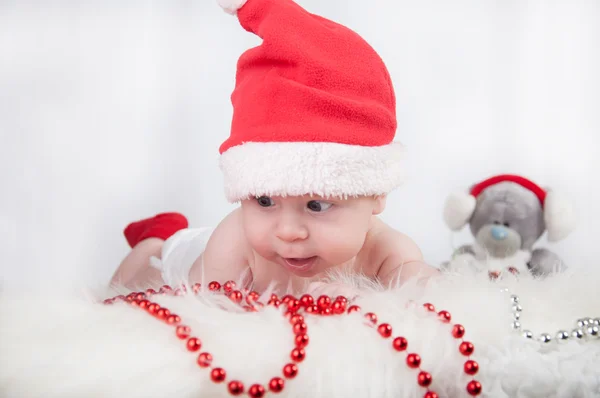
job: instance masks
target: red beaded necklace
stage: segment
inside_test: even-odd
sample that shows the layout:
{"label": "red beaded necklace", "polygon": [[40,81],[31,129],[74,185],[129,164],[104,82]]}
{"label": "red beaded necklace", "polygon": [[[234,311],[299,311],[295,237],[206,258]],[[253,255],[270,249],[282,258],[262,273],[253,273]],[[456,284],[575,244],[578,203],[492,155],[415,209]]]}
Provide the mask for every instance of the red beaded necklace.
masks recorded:
{"label": "red beaded necklace", "polygon": [[[280,299],[277,295],[272,294],[267,304],[279,308],[282,304],[286,310],[283,314],[288,318],[294,333],[294,347],[289,355],[291,361],[283,367],[281,374],[270,379],[267,389],[276,394],[284,389],[286,379],[292,379],[298,375],[298,364],[304,360],[306,355],[305,349],[309,343],[308,329],[303,314],[310,316],[329,316],[347,314],[362,311],[358,305],[349,305],[347,297],[339,296],[332,300],[330,296],[322,295],[316,299],[307,293],[298,298],[288,294]],[[149,300],[154,294],[165,294],[184,295],[186,287],[174,289],[166,285],[157,292],[153,289],[148,289],[144,292],[133,292],[126,296],[121,295],[104,300],[104,304],[112,304],[116,301],[123,301],[144,310],[155,318],[175,327],[175,334],[179,339],[184,340],[188,351],[196,354],[202,347],[201,339],[191,335],[191,328],[181,323],[181,318],[167,309]],[[246,391],[243,383],[237,380],[228,380],[226,369],[211,366],[213,358],[209,352],[199,352],[196,361],[199,367],[210,369],[211,380],[215,383],[226,383],[230,394],[236,396],[246,393],[252,398],[262,398],[266,393],[266,387],[260,384],[252,384]],[[221,287],[219,282],[213,281],[208,286],[209,290],[216,292],[223,291],[233,302],[237,303],[247,311],[257,311],[265,305],[257,300],[260,296],[256,291],[236,290],[236,282],[228,281]],[[405,337],[399,336],[392,338],[393,330],[389,323],[379,322],[376,313],[369,312],[365,314],[369,324],[375,327],[382,338],[391,340],[393,349],[398,352],[407,352],[408,342]],[[460,353],[468,358],[462,370],[469,376],[475,375],[479,369],[479,364],[470,358],[474,351],[474,346],[471,342],[463,340],[465,329],[461,324],[454,324],[451,333],[454,338],[461,341],[459,348]],[[421,357],[415,352],[406,355],[406,365],[417,372],[417,384],[426,389],[423,398],[437,398],[438,394],[428,388],[432,383],[432,375],[421,368]],[[472,378],[466,386],[466,390],[472,397],[481,394],[482,385]],[[442,323],[451,323],[451,314],[447,311],[438,311],[437,316]],[[429,312],[436,313],[435,307],[429,302],[423,305]],[[193,290],[197,294],[201,288],[200,284],[194,284]]]}

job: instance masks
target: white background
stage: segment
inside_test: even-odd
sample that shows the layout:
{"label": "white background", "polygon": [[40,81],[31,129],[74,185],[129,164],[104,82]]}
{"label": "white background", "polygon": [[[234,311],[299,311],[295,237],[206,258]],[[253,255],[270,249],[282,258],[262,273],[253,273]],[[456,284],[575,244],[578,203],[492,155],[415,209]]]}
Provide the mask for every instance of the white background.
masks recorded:
{"label": "white background", "polygon": [[[11,285],[54,280],[105,284],[128,249],[121,230],[128,222],[163,211],[182,211],[194,226],[215,226],[233,207],[224,200],[217,147],[227,137],[231,112],[229,96],[234,84],[235,63],[242,52],[260,41],[240,27],[236,19],[222,12],[214,0],[130,1],[100,0],[40,2],[0,0],[0,282]],[[599,218],[600,78],[600,1],[456,0],[298,0],[305,8],[351,27],[368,40],[386,61],[396,87],[398,102],[398,139],[407,145],[409,181],[391,196],[383,219],[414,238],[431,264],[446,260],[452,251],[450,234],[442,222],[441,211],[445,195],[495,173],[518,173],[571,195],[580,216],[577,232],[553,247],[571,266],[596,266],[598,249],[595,224]],[[466,231],[454,239],[454,245],[469,239]]]}

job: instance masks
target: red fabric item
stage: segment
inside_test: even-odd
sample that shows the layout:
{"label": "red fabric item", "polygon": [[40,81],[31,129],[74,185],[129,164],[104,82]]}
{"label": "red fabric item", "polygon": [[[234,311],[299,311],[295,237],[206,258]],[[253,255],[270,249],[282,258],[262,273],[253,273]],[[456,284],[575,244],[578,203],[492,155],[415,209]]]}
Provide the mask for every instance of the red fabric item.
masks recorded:
{"label": "red fabric item", "polygon": [[391,79],[383,61],[371,46],[356,33],[344,26],[310,13],[291,0],[249,0],[238,12],[238,18],[243,28],[261,37],[264,43],[245,52],[238,61],[235,88],[230,98],[234,108],[230,137],[220,147],[221,154],[230,148],[248,142],[329,142],[365,146],[382,146],[392,142],[396,129],[396,101]]}
{"label": "red fabric item", "polygon": [[476,198],[482,191],[491,186],[503,182],[512,182],[518,184],[531,191],[537,196],[543,207],[546,195],[546,191],[533,182],[523,177],[516,175],[512,175],[506,174],[492,177],[481,182],[473,186],[470,193]]}
{"label": "red fabric item", "polygon": [[132,248],[145,239],[152,238],[159,238],[165,240],[167,239],[180,230],[188,227],[188,221],[182,214],[176,213],[162,213],[153,217],[134,222],[128,225],[124,230],[124,234],[129,245]]}

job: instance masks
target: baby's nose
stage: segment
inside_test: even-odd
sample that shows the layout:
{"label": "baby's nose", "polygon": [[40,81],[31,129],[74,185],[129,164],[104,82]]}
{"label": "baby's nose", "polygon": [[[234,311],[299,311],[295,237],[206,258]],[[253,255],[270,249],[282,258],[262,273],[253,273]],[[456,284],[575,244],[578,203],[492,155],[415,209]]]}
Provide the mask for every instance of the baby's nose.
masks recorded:
{"label": "baby's nose", "polygon": [[282,240],[287,242],[291,242],[299,240],[303,240],[308,238],[308,231],[306,227],[301,223],[296,220],[287,218],[280,221],[277,227],[276,234],[278,238]]}
{"label": "baby's nose", "polygon": [[508,235],[508,233],[505,227],[501,226],[493,226],[491,230],[491,234],[494,240],[504,240]]}

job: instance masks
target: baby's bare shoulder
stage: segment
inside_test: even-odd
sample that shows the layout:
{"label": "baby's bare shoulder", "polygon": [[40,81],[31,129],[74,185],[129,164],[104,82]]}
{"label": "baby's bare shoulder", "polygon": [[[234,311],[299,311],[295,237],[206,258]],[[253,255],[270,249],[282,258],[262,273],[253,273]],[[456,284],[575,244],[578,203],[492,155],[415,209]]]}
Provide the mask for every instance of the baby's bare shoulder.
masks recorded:
{"label": "baby's bare shoulder", "polygon": [[373,250],[378,251],[378,256],[383,262],[392,259],[399,262],[422,261],[423,257],[421,250],[413,240],[407,235],[393,228],[381,221],[375,227],[379,230],[374,235]]}

